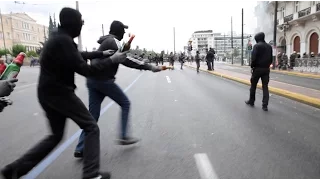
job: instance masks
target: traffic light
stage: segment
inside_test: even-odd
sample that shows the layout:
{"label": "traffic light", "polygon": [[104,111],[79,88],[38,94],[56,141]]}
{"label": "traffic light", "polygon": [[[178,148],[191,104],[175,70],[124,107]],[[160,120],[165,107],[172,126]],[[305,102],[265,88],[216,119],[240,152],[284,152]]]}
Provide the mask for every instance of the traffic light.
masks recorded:
{"label": "traffic light", "polygon": [[192,46],[190,46],[192,45],[188,46],[188,51],[192,51]]}

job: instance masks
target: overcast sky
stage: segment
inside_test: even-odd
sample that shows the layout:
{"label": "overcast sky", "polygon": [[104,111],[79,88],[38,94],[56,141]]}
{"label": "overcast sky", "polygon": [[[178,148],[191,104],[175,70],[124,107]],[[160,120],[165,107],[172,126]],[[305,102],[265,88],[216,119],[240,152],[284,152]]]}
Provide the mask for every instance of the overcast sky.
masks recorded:
{"label": "overcast sky", "polygon": [[[212,30],[215,32],[227,33],[231,31],[231,16],[233,16],[233,28],[239,35],[241,32],[241,8],[244,8],[244,33],[253,33],[256,26],[256,20],[254,16],[254,8],[257,3],[256,1],[222,0],[218,1],[214,0],[128,0],[114,0],[96,1],[92,0],[90,1],[79,1],[79,7],[85,21],[85,24],[82,31],[83,46],[90,50],[94,47],[98,47],[97,40],[102,34],[101,25],[104,24],[105,34],[108,34],[110,25],[113,20],[118,20],[129,26],[128,33],[134,33],[136,37],[133,42],[132,47],[138,46],[142,48],[159,52],[163,50],[173,51],[173,26],[176,30],[176,51],[182,50],[194,31],[201,30]],[[17,4],[12,1],[1,1],[0,5],[2,13],[17,12],[24,12],[28,14],[39,23],[48,26],[49,20],[49,14],[53,15],[55,12],[57,21],[59,21],[59,12],[61,8],[66,6],[76,8],[75,1],[43,1],[17,1],[25,4]]]}

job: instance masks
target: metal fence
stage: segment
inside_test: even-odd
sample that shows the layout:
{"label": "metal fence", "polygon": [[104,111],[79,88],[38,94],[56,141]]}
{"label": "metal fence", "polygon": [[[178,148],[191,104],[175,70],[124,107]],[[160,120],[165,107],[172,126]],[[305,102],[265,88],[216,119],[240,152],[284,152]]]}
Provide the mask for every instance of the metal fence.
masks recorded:
{"label": "metal fence", "polygon": [[314,58],[296,58],[295,63],[295,67],[293,69],[296,71],[305,72],[320,73],[320,58],[318,57]]}

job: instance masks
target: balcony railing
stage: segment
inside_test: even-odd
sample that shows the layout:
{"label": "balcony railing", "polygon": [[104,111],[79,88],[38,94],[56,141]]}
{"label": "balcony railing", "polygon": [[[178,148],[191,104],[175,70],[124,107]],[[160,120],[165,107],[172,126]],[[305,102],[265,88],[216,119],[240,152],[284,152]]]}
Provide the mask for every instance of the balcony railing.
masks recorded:
{"label": "balcony railing", "polygon": [[293,14],[289,15],[285,17],[284,18],[284,22],[288,22],[293,20]]}
{"label": "balcony railing", "polygon": [[320,11],[320,3],[316,4],[316,10],[317,12]]}
{"label": "balcony railing", "polygon": [[300,18],[304,16],[309,15],[311,12],[311,7],[310,7],[308,8],[307,8],[298,12],[298,18]]}

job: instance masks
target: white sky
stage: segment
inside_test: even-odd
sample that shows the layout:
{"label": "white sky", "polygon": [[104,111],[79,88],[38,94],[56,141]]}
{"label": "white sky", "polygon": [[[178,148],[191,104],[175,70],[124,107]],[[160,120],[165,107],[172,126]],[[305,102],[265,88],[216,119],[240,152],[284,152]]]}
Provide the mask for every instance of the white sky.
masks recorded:
{"label": "white sky", "polygon": [[[244,33],[253,33],[256,26],[256,20],[254,16],[254,8],[257,3],[256,1],[224,0],[129,0],[112,0],[98,1],[93,0],[89,1],[79,1],[79,7],[83,17],[85,24],[82,31],[83,47],[87,47],[89,51],[94,47],[98,47],[97,40],[102,35],[101,24],[104,23],[105,34],[108,34],[110,25],[113,20],[118,20],[129,26],[128,33],[134,33],[136,36],[131,46],[136,48],[137,44],[141,48],[152,49],[158,52],[165,50],[173,51],[173,26],[176,30],[176,51],[182,50],[194,31],[201,30],[212,30],[215,32],[227,33],[231,31],[231,16],[233,16],[233,30],[240,34],[241,32],[241,8],[244,8]],[[31,1],[17,1],[24,4],[15,4],[14,1],[1,1],[0,5],[2,13],[17,12],[24,12],[28,14],[39,23],[48,26],[49,22],[49,14],[56,14],[57,21],[59,21],[59,11],[66,6],[75,8],[75,1]]]}

